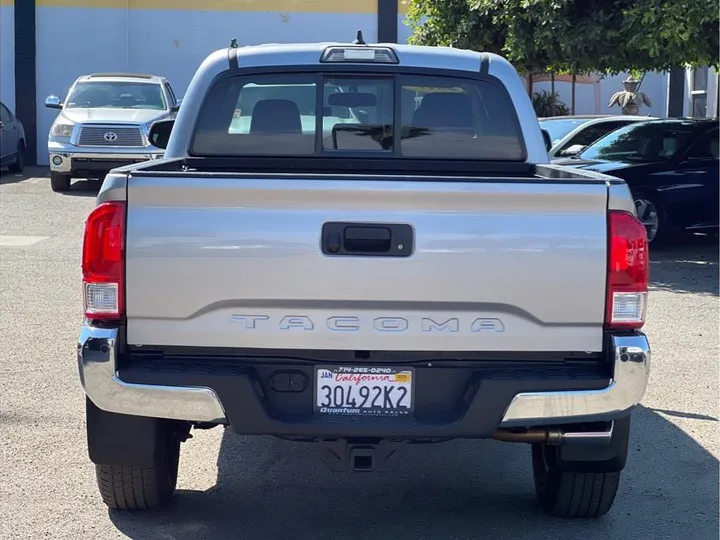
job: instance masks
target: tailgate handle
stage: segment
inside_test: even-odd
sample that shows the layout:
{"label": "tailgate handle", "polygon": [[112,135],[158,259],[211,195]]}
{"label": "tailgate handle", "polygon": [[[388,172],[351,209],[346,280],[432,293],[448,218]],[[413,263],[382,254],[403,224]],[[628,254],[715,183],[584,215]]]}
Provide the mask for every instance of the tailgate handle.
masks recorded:
{"label": "tailgate handle", "polygon": [[406,224],[390,224],[378,223],[366,224],[362,223],[328,222],[323,225],[321,248],[326,255],[402,257],[411,256],[413,249],[413,240],[414,232],[411,226]]}
{"label": "tailgate handle", "polygon": [[352,252],[376,252],[381,253],[388,252],[391,248],[391,232],[389,228],[385,227],[363,227],[351,226],[344,229],[344,246],[347,251]]}

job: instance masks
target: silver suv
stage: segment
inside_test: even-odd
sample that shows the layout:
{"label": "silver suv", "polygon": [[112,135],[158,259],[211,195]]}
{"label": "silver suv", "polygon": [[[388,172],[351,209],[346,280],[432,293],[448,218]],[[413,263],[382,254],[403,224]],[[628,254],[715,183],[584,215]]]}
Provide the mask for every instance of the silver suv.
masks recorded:
{"label": "silver suv", "polygon": [[97,73],[79,77],[72,85],[64,102],[54,95],[48,96],[45,107],[62,110],[51,126],[48,138],[48,145],[52,190],[59,192],[69,189],[72,178],[103,178],[111,169],[132,163],[161,158],[165,151],[152,145],[148,138],[149,127],[154,121],[174,117],[180,105],[169,82],[160,76],[126,73]]}

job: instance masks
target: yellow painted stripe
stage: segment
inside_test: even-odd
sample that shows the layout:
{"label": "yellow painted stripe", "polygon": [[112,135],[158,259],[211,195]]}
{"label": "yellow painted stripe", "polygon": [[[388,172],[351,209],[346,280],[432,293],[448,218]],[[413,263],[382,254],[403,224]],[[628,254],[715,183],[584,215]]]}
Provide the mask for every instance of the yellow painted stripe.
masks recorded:
{"label": "yellow painted stripe", "polygon": [[14,0],[0,0],[0,6],[14,6]]}
{"label": "yellow painted stripe", "polygon": [[343,13],[377,13],[377,0],[37,0],[37,7],[73,7],[133,9],[218,11],[273,12]]}
{"label": "yellow painted stripe", "polygon": [[405,15],[408,11],[411,1],[412,0],[398,0],[398,13],[401,15]]}

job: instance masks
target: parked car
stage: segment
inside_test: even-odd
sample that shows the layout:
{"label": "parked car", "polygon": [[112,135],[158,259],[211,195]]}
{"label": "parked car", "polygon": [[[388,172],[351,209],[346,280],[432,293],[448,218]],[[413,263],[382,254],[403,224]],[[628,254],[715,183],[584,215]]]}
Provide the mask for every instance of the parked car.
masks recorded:
{"label": "parked car", "polygon": [[25,161],[26,141],[24,128],[22,123],[9,109],[4,103],[0,102],[0,167],[8,167],[9,171],[13,173],[20,173],[24,170]]}
{"label": "parked car", "polygon": [[548,154],[551,160],[569,157],[576,154],[590,144],[608,133],[626,125],[652,119],[652,117],[642,116],[579,115],[575,116],[565,116],[540,118],[539,122],[542,128],[548,131],[551,141],[551,148]]}
{"label": "parked car", "polygon": [[[515,68],[499,55],[447,48],[356,44],[290,44],[220,49],[198,67],[179,118],[155,122],[149,138],[167,149],[164,159],[115,169],[106,178],[86,224],[82,262],[85,318],[77,349],[80,374],[85,389],[89,456],[96,465],[99,492],[108,507],[137,511],[167,504],[175,489],[181,444],[193,429],[227,426],[240,435],[269,435],[318,445],[331,469],[367,473],[390,466],[406,444],[477,438],[530,443],[537,498],[548,513],[565,517],[598,517],[611,508],[627,456],[631,414],[646,390],[651,350],[642,331],[648,283],[645,230],[635,215],[630,192],[622,179],[551,165],[532,104]],[[236,116],[248,90],[253,96],[247,121]],[[475,471],[479,462],[457,464]],[[347,123],[349,108],[358,120]]]}
{"label": "parked car", "polygon": [[667,119],[626,126],[603,137],[572,158],[556,162],[576,169],[600,172],[624,179],[632,193],[637,211],[647,230],[648,238],[652,242],[672,233],[682,231],[718,231],[719,169],[718,150],[719,134],[718,119]]}
{"label": "parked car", "polygon": [[179,108],[181,100],[177,99],[169,81],[161,76],[126,73],[96,73],[79,77],[70,89],[64,103],[56,96],[49,96],[45,103],[46,107],[62,110],[49,129],[48,145],[52,190],[61,192],[70,188],[71,178],[103,178],[111,168],[162,157],[163,150],[153,146],[148,139],[149,126],[156,120],[173,117]]}

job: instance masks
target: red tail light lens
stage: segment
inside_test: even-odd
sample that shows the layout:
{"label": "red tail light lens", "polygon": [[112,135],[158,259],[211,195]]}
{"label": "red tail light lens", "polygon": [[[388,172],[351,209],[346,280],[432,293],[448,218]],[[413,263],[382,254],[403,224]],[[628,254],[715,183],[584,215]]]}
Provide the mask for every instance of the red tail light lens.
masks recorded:
{"label": "red tail light lens", "polygon": [[647,299],[649,275],[649,257],[648,242],[645,227],[633,214],[622,211],[609,211],[609,244],[606,325],[607,329],[639,329],[644,325]]}
{"label": "red tail light lens", "polygon": [[125,204],[121,202],[106,202],[96,207],[87,218],[84,236],[82,262],[85,316],[90,319],[111,321],[121,319],[124,315],[124,250]]}

